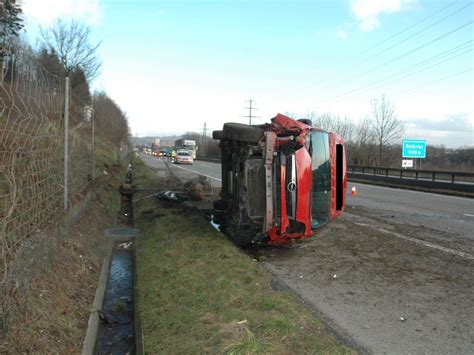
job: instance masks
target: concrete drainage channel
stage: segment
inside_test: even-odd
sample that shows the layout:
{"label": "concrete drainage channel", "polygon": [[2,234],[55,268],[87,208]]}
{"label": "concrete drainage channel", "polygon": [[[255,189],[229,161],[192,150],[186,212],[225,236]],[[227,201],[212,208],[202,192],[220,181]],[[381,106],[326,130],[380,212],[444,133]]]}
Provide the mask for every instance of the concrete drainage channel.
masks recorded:
{"label": "concrete drainage channel", "polygon": [[135,240],[141,234],[138,228],[118,227],[105,230],[105,236],[108,240],[107,253],[104,259],[98,286],[88,324],[88,328],[84,342],[82,354],[107,354],[128,353],[142,354],[141,330],[139,319],[135,311],[136,292],[135,287]]}
{"label": "concrete drainage channel", "polygon": [[135,241],[140,235],[140,230],[133,227],[133,208],[132,199],[133,195],[132,178],[132,169],[130,165],[124,183],[120,186],[119,191],[121,195],[121,206],[118,216],[118,220],[123,226],[107,229],[104,234],[107,241],[107,251],[104,260],[88,324],[88,328],[83,346],[82,354],[143,354],[140,320],[135,310],[137,297],[135,284],[136,278],[136,256]]}

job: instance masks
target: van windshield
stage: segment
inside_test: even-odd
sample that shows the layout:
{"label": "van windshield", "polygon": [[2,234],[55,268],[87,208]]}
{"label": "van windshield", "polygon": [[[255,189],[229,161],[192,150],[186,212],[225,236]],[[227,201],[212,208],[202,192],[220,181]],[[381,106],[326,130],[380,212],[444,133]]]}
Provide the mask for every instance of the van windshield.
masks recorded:
{"label": "van windshield", "polygon": [[313,178],[312,187],[312,229],[322,226],[328,222],[330,206],[331,192],[331,178],[329,150],[329,140],[327,132],[316,132],[314,131],[310,133],[311,137],[310,144],[310,153],[312,157],[312,174]]}

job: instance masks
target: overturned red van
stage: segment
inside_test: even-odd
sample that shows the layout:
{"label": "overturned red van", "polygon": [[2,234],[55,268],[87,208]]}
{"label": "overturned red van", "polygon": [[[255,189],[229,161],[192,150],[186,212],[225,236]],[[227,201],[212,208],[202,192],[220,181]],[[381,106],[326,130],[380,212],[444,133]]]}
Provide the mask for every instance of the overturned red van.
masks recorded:
{"label": "overturned red van", "polygon": [[279,113],[269,124],[257,125],[247,125],[236,123],[225,123],[222,130],[213,132],[213,138],[220,141],[222,172],[222,189],[219,200],[214,202],[214,221],[219,224],[222,232],[237,245],[244,246],[254,243],[265,244],[284,244],[313,235],[317,229],[341,214],[345,207],[345,197],[347,182],[345,148],[343,139],[337,135],[312,126],[310,120],[296,120]]}

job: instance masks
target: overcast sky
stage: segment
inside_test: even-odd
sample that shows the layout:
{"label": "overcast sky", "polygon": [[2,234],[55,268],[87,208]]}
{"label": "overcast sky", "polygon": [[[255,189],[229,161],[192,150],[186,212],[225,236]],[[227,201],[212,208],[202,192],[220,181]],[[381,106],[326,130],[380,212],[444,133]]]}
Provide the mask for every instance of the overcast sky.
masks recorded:
{"label": "overcast sky", "polygon": [[370,100],[383,94],[394,104],[398,118],[406,124],[405,137],[427,139],[429,143],[455,147],[474,144],[474,82],[473,78],[474,6],[471,0],[446,1],[418,0],[287,0],[220,0],[164,0],[23,0],[28,35],[34,40],[39,25],[48,26],[57,18],[79,18],[92,26],[95,38],[102,41],[99,54],[103,64],[102,73],[93,87],[105,90],[127,113],[133,135],[175,134],[190,131],[201,131],[205,121],[209,129],[220,129],[225,121],[246,122],[246,99],[254,99],[258,109],[256,123],[267,121],[278,112],[292,112],[302,115],[308,112],[328,112],[358,120],[370,114]]}

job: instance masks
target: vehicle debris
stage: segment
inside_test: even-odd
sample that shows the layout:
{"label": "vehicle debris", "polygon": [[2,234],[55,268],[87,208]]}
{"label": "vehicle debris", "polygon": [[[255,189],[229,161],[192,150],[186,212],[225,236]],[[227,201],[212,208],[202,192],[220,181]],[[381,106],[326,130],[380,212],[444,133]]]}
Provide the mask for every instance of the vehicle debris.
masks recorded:
{"label": "vehicle debris", "polygon": [[122,249],[126,249],[130,248],[130,247],[132,244],[132,242],[123,242],[125,243],[121,243],[117,245],[117,247]]}
{"label": "vehicle debris", "polygon": [[186,193],[178,191],[166,190],[167,191],[162,191],[157,194],[156,195],[157,198],[161,200],[177,202],[182,202],[187,200],[188,198],[186,194]]}

